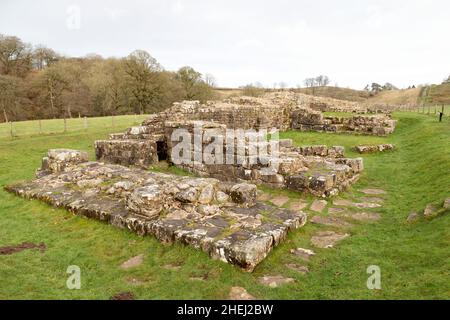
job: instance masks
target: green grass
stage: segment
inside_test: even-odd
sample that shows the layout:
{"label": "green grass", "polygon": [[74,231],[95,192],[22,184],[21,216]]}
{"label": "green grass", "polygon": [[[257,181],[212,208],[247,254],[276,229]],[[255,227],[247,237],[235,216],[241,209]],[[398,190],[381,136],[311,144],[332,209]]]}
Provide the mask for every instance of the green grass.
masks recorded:
{"label": "green grass", "polygon": [[[360,194],[357,190],[367,186],[383,188],[388,191],[380,222],[357,225],[351,230],[352,236],[333,249],[321,250],[316,248],[317,255],[309,264],[311,272],[303,276],[286,268],[283,264],[297,261],[288,251],[297,247],[311,248],[309,241],[311,234],[322,228],[309,224],[293,233],[262,262],[251,275],[235,267],[209,258],[205,253],[179,244],[165,246],[151,237],[140,237],[125,230],[120,230],[100,222],[72,215],[64,210],[55,209],[38,201],[27,201],[0,189],[0,246],[12,245],[24,242],[46,243],[48,249],[43,253],[33,250],[0,256],[0,299],[107,299],[118,292],[132,291],[138,299],[225,299],[232,286],[243,286],[253,295],[262,299],[450,299],[450,213],[431,220],[423,219],[414,224],[407,224],[405,220],[411,211],[423,209],[427,203],[441,201],[450,195],[450,121],[438,123],[435,118],[413,113],[395,113],[399,123],[395,133],[387,138],[317,133],[286,132],[281,136],[293,138],[298,145],[321,144],[346,146],[348,156],[357,156],[349,149],[357,144],[390,142],[397,145],[396,151],[364,156],[365,170],[359,182],[342,197],[349,198]],[[81,131],[59,134],[0,139],[0,186],[24,179],[31,179],[42,157],[49,148],[62,147],[88,150],[93,160],[93,144],[96,139],[105,139],[111,128],[100,126],[87,132]],[[296,283],[273,289],[258,284],[257,277],[272,274],[282,274],[296,279]],[[82,290],[68,290],[65,285],[68,276],[65,271],[69,265],[78,265],[82,269]],[[371,291],[366,288],[367,275],[366,270],[369,265],[380,265],[382,290]],[[126,272],[118,267],[124,261],[143,252],[145,256],[143,265]],[[284,194],[292,198],[300,198],[299,193],[270,190],[274,194]],[[178,271],[172,271],[161,267],[167,264],[182,265]],[[113,131],[120,131],[134,123],[124,123],[121,128],[118,124]],[[142,281],[141,285],[130,284],[128,280],[133,278]],[[189,277],[205,277],[207,281],[191,281]]]}
{"label": "green grass", "polygon": [[[83,131],[89,133],[96,133],[97,131],[106,129],[114,131],[127,126],[138,125],[149,116],[145,115],[122,115],[124,116],[83,118],[71,118],[66,120],[66,124],[67,132],[79,132]],[[64,119],[49,119],[45,120],[35,120],[5,123],[0,123],[0,138],[11,138],[11,126],[12,128],[12,136],[16,137],[46,134],[57,134],[64,133]]]}

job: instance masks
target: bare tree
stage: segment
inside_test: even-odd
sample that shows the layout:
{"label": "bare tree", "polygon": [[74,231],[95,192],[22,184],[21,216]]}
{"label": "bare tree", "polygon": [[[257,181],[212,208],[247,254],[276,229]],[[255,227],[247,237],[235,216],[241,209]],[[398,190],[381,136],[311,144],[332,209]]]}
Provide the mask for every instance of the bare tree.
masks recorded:
{"label": "bare tree", "polygon": [[44,46],[40,45],[39,45],[33,50],[32,55],[33,67],[38,70],[43,70],[44,68],[49,66],[59,60],[59,55],[53,50]]}
{"label": "bare tree", "polygon": [[216,84],[216,80],[214,76],[208,73],[206,73],[204,77],[204,81],[208,86],[212,87],[216,87],[217,83]]}
{"label": "bare tree", "polygon": [[0,34],[0,74],[12,75],[15,76],[24,77],[31,69],[31,63],[32,59],[31,48],[28,44],[23,43],[20,39],[16,37],[6,36]]}

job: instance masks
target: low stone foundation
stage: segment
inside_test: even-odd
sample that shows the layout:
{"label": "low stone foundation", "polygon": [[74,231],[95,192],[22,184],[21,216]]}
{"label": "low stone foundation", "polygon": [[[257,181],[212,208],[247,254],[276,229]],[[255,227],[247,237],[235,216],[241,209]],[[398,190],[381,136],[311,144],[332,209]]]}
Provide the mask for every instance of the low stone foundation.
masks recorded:
{"label": "low stone foundation", "polygon": [[256,201],[256,186],[248,183],[225,183],[217,179],[184,177],[153,172],[111,164],[105,164],[97,162],[86,162],[85,153],[73,150],[51,150],[38,174],[35,180],[8,186],[7,190],[28,199],[39,199],[57,207],[65,208],[76,214],[103,221],[120,228],[126,228],[140,235],[151,235],[164,242],[172,242],[177,241],[207,252],[212,257],[236,265],[251,272],[268,254],[273,248],[284,240],[288,232],[303,226],[306,222],[306,214],[300,211],[296,212],[267,205]]}
{"label": "low stone foundation", "polygon": [[346,133],[372,135],[381,136],[385,136],[392,133],[395,129],[396,121],[391,119],[388,115],[383,114],[371,115],[356,115],[349,117],[324,116],[322,112],[309,109],[299,109],[292,112],[292,129],[296,130],[305,131],[331,132],[338,133]]}
{"label": "low stone foundation", "polygon": [[355,147],[355,150],[361,154],[365,154],[372,153],[382,152],[390,150],[392,150],[396,147],[392,144],[382,144],[380,145],[373,145],[359,146]]}

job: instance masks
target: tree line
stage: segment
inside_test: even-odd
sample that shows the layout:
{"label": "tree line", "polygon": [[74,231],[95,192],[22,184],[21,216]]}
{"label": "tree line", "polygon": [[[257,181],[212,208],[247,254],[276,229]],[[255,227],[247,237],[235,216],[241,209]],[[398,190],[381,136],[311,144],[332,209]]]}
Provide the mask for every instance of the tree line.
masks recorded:
{"label": "tree line", "polygon": [[60,55],[53,50],[44,46],[33,46],[24,42],[19,38],[0,34],[0,111],[3,115],[0,122],[34,119],[88,116],[100,116],[138,113],[142,114],[157,112],[171,106],[173,102],[186,99],[206,101],[214,98],[214,89],[215,81],[212,75],[203,75],[189,66],[183,67],[175,72],[165,70],[154,57],[144,50],[137,50],[122,58],[104,58],[98,55],[89,55],[81,58],[67,57]]}

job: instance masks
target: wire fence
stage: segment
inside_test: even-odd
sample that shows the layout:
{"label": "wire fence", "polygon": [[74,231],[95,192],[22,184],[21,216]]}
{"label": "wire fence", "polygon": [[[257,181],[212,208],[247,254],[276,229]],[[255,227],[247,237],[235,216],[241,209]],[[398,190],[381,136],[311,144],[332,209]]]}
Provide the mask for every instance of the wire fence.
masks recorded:
{"label": "wire fence", "polygon": [[123,115],[119,116],[97,117],[88,118],[88,117],[77,118],[36,120],[0,123],[0,138],[8,138],[27,136],[72,132],[89,131],[106,129],[111,130],[123,130],[128,127],[139,125],[149,116],[147,115]]}
{"label": "wire fence", "polygon": [[421,105],[411,105],[399,106],[395,107],[393,111],[397,111],[412,112],[428,115],[434,115],[438,116],[442,112],[444,117],[449,117],[450,115],[450,105],[434,104],[425,104]]}

